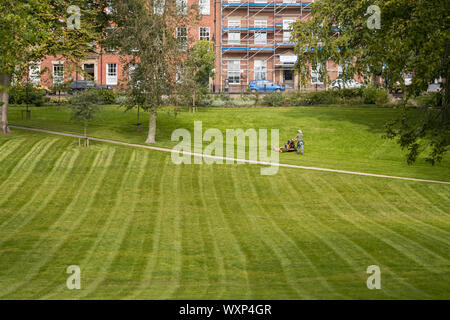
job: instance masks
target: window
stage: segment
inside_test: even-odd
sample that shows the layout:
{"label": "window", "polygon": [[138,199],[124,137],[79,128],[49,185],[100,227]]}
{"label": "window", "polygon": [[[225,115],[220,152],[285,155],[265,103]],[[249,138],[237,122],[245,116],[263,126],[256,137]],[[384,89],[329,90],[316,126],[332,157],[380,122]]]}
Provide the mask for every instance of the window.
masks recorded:
{"label": "window", "polygon": [[296,0],[283,0],[283,3],[296,3]]}
{"label": "window", "polygon": [[267,33],[265,32],[257,31],[256,33],[255,31],[255,35],[254,42],[256,44],[267,44]]}
{"label": "window", "polygon": [[228,44],[240,44],[240,32],[237,32],[233,31],[235,32],[229,32],[228,35]]}
{"label": "window", "polygon": [[130,63],[129,66],[129,81],[131,81],[133,77],[135,71],[137,67],[137,64],[135,63]]}
{"label": "window", "polygon": [[228,63],[228,80],[230,85],[235,84],[240,84],[240,60],[229,60]]}
{"label": "window", "polygon": [[[240,31],[230,31],[228,34],[228,44],[240,44]],[[241,21],[240,18],[232,18],[228,19],[228,28],[232,29],[236,28],[240,28]]]}
{"label": "window", "polygon": [[291,24],[295,22],[295,19],[283,19],[283,30],[290,31],[292,30]]}
{"label": "window", "polygon": [[[257,44],[267,44],[267,32],[265,31],[255,31],[254,38],[254,43]],[[254,27],[257,28],[267,28],[267,20],[255,20],[254,23]]]}
{"label": "window", "polygon": [[238,0],[228,0],[228,3],[239,3],[242,1]]}
{"label": "window", "polygon": [[[115,27],[107,27],[106,30],[106,37],[107,39],[113,37],[113,35],[115,31]],[[107,48],[106,46],[106,51],[110,52],[117,51],[117,48],[113,47],[108,44]]]}
{"label": "window", "polygon": [[62,63],[54,63],[53,66],[53,84],[62,84],[64,81],[64,64]]}
{"label": "window", "polygon": [[165,0],[153,0],[153,8],[154,14],[158,14],[160,15],[164,14]]}
{"label": "window", "polygon": [[283,43],[289,43],[291,40],[291,34],[292,29],[291,25],[295,22],[295,19],[283,19]]}
{"label": "window", "polygon": [[176,34],[178,41],[179,49],[182,50],[186,50],[187,48],[187,28],[185,27],[177,27],[176,30]]}
{"label": "window", "polygon": [[178,14],[183,14],[181,15],[187,14],[187,0],[176,0],[176,2],[177,10]]}
{"label": "window", "polygon": [[342,78],[341,77],[343,74],[343,67],[342,65],[338,65],[338,78]]}
{"label": "window", "polygon": [[283,31],[283,43],[290,43],[291,39],[291,31]]}
{"label": "window", "polygon": [[199,10],[201,15],[209,15],[210,13],[210,0],[199,0]]}
{"label": "window", "polygon": [[106,79],[106,85],[117,85],[117,64],[115,63],[107,63],[106,66],[107,64],[106,72],[107,70]]}
{"label": "window", "polygon": [[41,79],[40,78],[40,63],[30,63],[29,68],[29,81],[35,83],[40,83]]}
{"label": "window", "polygon": [[311,83],[314,84],[323,84],[323,78],[321,72],[322,66],[319,62],[314,70],[312,67],[311,70]]}
{"label": "window", "polygon": [[208,27],[200,27],[199,30],[199,40],[205,40],[209,41],[210,39],[210,28]]}
{"label": "window", "polygon": [[267,66],[267,61],[265,60],[254,60],[254,66],[255,80],[266,80]]}
{"label": "window", "polygon": [[240,22],[241,22],[240,18],[231,18],[229,19],[228,20],[228,28],[240,28]]}

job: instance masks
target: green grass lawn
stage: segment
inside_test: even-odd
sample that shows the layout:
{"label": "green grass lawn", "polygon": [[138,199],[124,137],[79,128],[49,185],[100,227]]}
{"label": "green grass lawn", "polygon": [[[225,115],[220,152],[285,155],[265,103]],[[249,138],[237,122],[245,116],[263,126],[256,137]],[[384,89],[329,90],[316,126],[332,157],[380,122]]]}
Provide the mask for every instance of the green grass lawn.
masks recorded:
{"label": "green grass lawn", "polygon": [[[425,162],[423,156],[412,167],[406,164],[404,153],[395,141],[382,139],[385,123],[399,116],[401,111],[397,109],[369,107],[348,107],[338,106],[332,107],[251,108],[200,108],[198,113],[180,112],[175,118],[171,108],[162,109],[158,115],[157,138],[158,146],[171,147],[177,143],[170,141],[171,133],[178,128],[184,128],[193,131],[194,121],[203,121],[203,131],[209,128],[217,128],[221,130],[240,128],[244,129],[253,128],[280,129],[280,144],[295,136],[299,127],[303,130],[305,138],[305,156],[300,158],[294,153],[280,155],[280,162],[284,163],[383,174],[450,181],[450,155],[440,164],[433,166]],[[117,106],[103,106],[95,121],[89,125],[88,135],[101,138],[144,144],[148,127],[148,113],[141,113],[142,133],[136,131],[136,110],[126,112]],[[48,107],[32,108],[32,120],[22,120],[20,112],[24,107],[10,107],[10,123],[38,128],[82,134],[83,130],[82,125],[71,120],[70,108],[65,107],[59,112],[56,106]]]}
{"label": "green grass lawn", "polygon": [[[3,191],[0,195],[0,299],[109,299],[113,298],[174,299],[386,299],[449,299],[450,271],[450,185],[444,185],[283,168],[275,176],[261,176],[258,165],[174,165],[169,153],[92,142],[91,148],[78,148],[75,139],[15,129],[12,135],[0,137],[0,183]],[[367,108],[321,108],[206,109],[196,114],[180,113],[177,118],[160,111],[158,137],[159,145],[171,147],[170,132],[177,127],[193,128],[193,120],[203,120],[203,127],[232,128],[279,128],[283,140],[294,135],[298,126],[305,132],[306,152],[304,157],[288,154],[281,157],[282,162],[444,180],[450,180],[449,159],[434,168],[420,160],[416,166],[408,167],[394,142],[380,140],[383,123],[399,111],[389,109]],[[104,107],[102,114],[89,128],[91,136],[141,143],[145,140],[145,131],[138,135],[133,127],[134,113],[124,113],[116,107]],[[60,131],[81,133],[81,127],[69,121],[69,111],[46,108],[33,109],[31,121],[19,120],[19,108],[12,107],[11,123]],[[80,265],[82,290],[68,290],[66,268],[70,265]],[[381,290],[368,290],[366,268],[377,264],[381,269]]]}

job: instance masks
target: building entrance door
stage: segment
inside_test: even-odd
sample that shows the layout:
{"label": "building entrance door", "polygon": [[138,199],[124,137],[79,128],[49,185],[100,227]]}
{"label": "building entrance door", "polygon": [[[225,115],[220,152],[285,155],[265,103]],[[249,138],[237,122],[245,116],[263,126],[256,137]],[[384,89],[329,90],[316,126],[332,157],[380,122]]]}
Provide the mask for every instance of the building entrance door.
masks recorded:
{"label": "building entrance door", "polygon": [[286,88],[290,89],[294,88],[294,74],[293,70],[283,70],[283,83],[285,87]]}
{"label": "building entrance door", "polygon": [[86,80],[94,80],[95,78],[95,68],[94,64],[84,64],[83,67],[83,69],[86,75]]}

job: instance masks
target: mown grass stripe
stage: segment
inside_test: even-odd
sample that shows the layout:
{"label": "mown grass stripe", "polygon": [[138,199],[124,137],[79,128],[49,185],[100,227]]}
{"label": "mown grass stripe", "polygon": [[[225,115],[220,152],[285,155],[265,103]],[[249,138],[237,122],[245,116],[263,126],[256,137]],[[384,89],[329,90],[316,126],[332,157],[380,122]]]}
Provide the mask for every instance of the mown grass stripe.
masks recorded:
{"label": "mown grass stripe", "polygon": [[[388,214],[384,214],[385,219],[379,221],[385,225],[390,225],[393,219],[398,223],[402,223],[402,227],[438,242],[441,242],[445,244],[450,244],[450,233],[427,223],[420,219],[408,214],[410,210],[402,210],[388,201],[386,199],[377,189],[368,184],[364,184],[360,181],[361,188],[368,190],[364,193],[369,199],[373,199],[367,203],[375,210],[376,209],[374,204],[383,205],[383,208],[389,208],[385,211],[395,212],[395,215]],[[412,203],[412,199],[399,194],[399,197],[403,198],[406,203]],[[437,235],[437,234],[445,233],[445,238]],[[406,219],[412,223],[404,223],[403,219]],[[424,239],[420,237],[415,237],[419,240]],[[414,226],[419,223],[419,228]],[[384,213],[384,210],[380,210],[381,213]],[[426,229],[432,229],[427,232]],[[389,188],[393,189],[389,185]],[[429,216],[431,213],[427,213]],[[417,205],[415,205],[416,209]]]}
{"label": "mown grass stripe", "polygon": [[[149,157],[143,158],[134,150],[130,157],[123,161],[124,167],[128,162],[128,165],[122,170],[123,174],[120,185],[118,189],[116,201],[114,206],[110,212],[107,220],[104,224],[103,229],[99,234],[80,265],[87,266],[95,253],[100,249],[99,246],[102,242],[101,250],[107,252],[107,256],[101,261],[102,265],[97,269],[99,274],[85,289],[80,297],[88,297],[93,294],[96,289],[104,282],[107,277],[107,273],[114,271],[111,270],[113,262],[117,257],[120,252],[119,248],[123,242],[125,235],[134,217],[135,202],[129,199],[136,200],[136,198],[133,194],[143,177],[142,173]],[[121,220],[119,217],[120,211],[125,201],[130,201],[130,206],[125,206],[126,212]],[[105,236],[108,232],[113,234],[113,230],[120,230],[114,233],[115,237],[114,241],[106,241]],[[139,163],[138,169],[134,169],[135,163]]]}
{"label": "mown grass stripe", "polygon": [[[72,221],[69,227],[69,230],[66,230],[65,234],[60,237],[56,243],[52,243],[51,248],[45,254],[41,256],[39,262],[32,267],[23,277],[21,281],[9,287],[0,297],[11,293],[30,282],[58,251],[65,242],[75,228],[82,222],[86,215],[89,208],[92,204],[95,194],[98,190],[106,173],[106,170],[101,170],[100,176],[96,178],[92,190],[92,195],[87,201],[83,201],[84,207],[74,221]],[[48,239],[50,234],[57,231],[61,226],[66,218],[72,213],[73,215],[75,205],[79,200],[82,191],[88,189],[88,182],[96,168],[101,165],[100,162],[102,154],[100,151],[95,158],[93,163],[90,167],[73,199],[64,211],[48,229],[47,233],[42,235],[30,249],[31,252],[37,251],[40,246]],[[106,161],[102,165],[106,167],[112,162],[115,151],[114,149],[108,149]]]}
{"label": "mown grass stripe", "polygon": [[[19,209],[16,213],[0,224],[0,229],[4,229],[9,227],[9,224],[15,220],[20,219],[20,224],[15,226],[14,227],[12,232],[8,232],[8,235],[0,239],[0,246],[6,241],[18,233],[43,210],[52,199],[59,188],[61,188],[66,178],[70,171],[66,170],[65,169],[61,176],[60,170],[64,168],[66,161],[69,161],[69,168],[72,167],[79,155],[78,151],[73,152],[67,151],[60,156],[44,181],[40,186],[24,204]],[[38,208],[24,216],[23,215],[34,202],[38,202]],[[52,190],[49,193],[48,189]]]}
{"label": "mown grass stripe", "polygon": [[[5,179],[0,186],[0,188],[7,191],[0,198],[0,207],[25,183],[26,183],[28,178],[35,168],[39,165],[39,161],[46,155],[46,152],[60,139],[51,139],[47,138],[42,140],[35,144],[31,150],[23,157],[21,159],[13,169],[10,175],[16,177],[16,179]],[[19,172],[20,169],[23,169],[23,172]],[[15,181],[13,183],[9,182],[11,180]],[[8,182],[8,186],[4,185]]]}
{"label": "mown grass stripe", "polygon": [[[22,145],[25,141],[25,139],[10,139],[12,140],[8,140],[1,145],[0,148],[0,162],[4,161],[4,159],[8,158],[10,155],[15,153],[18,148],[22,146]],[[2,166],[3,168],[3,164],[2,162]]]}
{"label": "mown grass stripe", "polygon": [[[153,229],[153,234],[151,243],[152,247],[149,255],[145,264],[144,271],[141,278],[140,283],[138,287],[133,293],[126,297],[126,299],[138,299],[145,292],[152,289],[152,284],[153,274],[158,259],[158,255],[161,238],[161,231],[163,220],[163,215],[164,215],[167,203],[165,191],[163,187],[166,181],[162,178],[159,182],[159,185],[154,184],[156,188],[154,189],[158,195],[157,201],[158,205],[157,212],[156,221],[154,222],[155,226]],[[165,172],[167,165],[170,162],[169,157],[164,158],[164,165],[161,172]]]}
{"label": "mown grass stripe", "polygon": [[[214,268],[210,268],[215,271],[213,272],[218,274],[219,281],[211,284],[207,289],[205,293],[205,298],[209,297],[213,297],[216,299],[221,299],[226,291],[226,283],[227,273],[225,269],[225,264],[224,259],[225,253],[221,251],[217,238],[217,232],[215,232],[218,225],[214,223],[214,217],[217,211],[212,209],[214,203],[204,200],[211,198],[207,196],[211,193],[205,190],[205,184],[210,185],[209,180],[205,178],[204,171],[208,172],[211,166],[207,166],[207,171],[203,168],[196,170],[197,184],[200,191],[198,197],[201,202],[201,205],[204,209],[205,214],[202,216],[203,220],[203,225],[206,224],[207,228],[202,233],[205,244],[211,243],[210,247],[216,263]],[[216,294],[215,289],[213,292],[212,288],[219,288],[219,291],[216,296],[211,296]],[[213,209],[217,209],[215,205]]]}
{"label": "mown grass stripe", "polygon": [[[404,235],[394,230],[390,227],[384,225],[380,222],[375,221],[374,219],[370,219],[361,214],[352,204],[346,197],[344,193],[338,190],[338,191],[345,203],[349,205],[360,216],[366,221],[374,225],[395,237],[399,239],[398,243],[409,243],[413,246],[417,247],[418,250],[413,251],[425,252],[434,258],[440,260],[447,262],[450,262],[447,258],[441,255],[436,253],[420,244],[420,243],[413,239],[408,235]],[[355,186],[347,183],[346,185],[350,189],[354,190]],[[429,264],[423,261],[425,267]],[[338,189],[333,186],[336,190]]]}
{"label": "mown grass stripe", "polygon": [[[298,298],[307,299],[314,297],[299,289],[295,282],[295,276],[290,271],[291,258],[290,258],[288,253],[284,250],[282,245],[277,243],[278,237],[279,236],[292,244],[292,239],[288,238],[284,232],[274,224],[269,216],[270,225],[275,233],[271,239],[265,236],[258,236],[259,240],[263,242],[275,255],[279,261],[285,282],[292,291],[296,293]],[[242,210],[248,217],[249,220],[255,228],[261,231],[256,233],[259,235],[263,233],[263,229],[260,225],[261,223],[254,218],[250,211],[246,199],[240,197],[243,191],[241,179],[236,178],[235,170],[232,170],[233,183],[234,183],[236,192],[235,193],[238,203]],[[243,180],[250,182],[248,186],[252,192],[254,199],[258,199],[256,202],[259,208],[259,195],[256,193],[251,185],[251,179],[250,178]],[[248,178],[248,166],[244,167],[247,176]],[[301,251],[299,251],[302,255],[305,259],[305,257]],[[238,194],[237,190],[241,190]]]}
{"label": "mown grass stripe", "polygon": [[[289,208],[283,199],[295,199],[297,195],[293,191],[286,183],[287,178],[285,174],[284,174],[276,179],[268,179],[268,185],[266,186],[256,183],[258,176],[255,174],[249,177],[255,194],[264,194],[265,196],[257,202],[262,205],[262,212],[266,213],[271,212],[269,203],[266,203],[265,198],[276,199],[278,195],[284,195],[278,203],[279,207],[284,209],[281,215],[285,220],[287,216],[294,221],[298,221],[300,222],[295,225],[295,227],[301,230],[300,234],[304,235],[311,234],[315,236],[315,233],[310,231],[302,220],[301,223],[292,211],[296,208],[290,200],[289,202]],[[264,214],[267,218],[281,232],[285,234],[286,242],[289,243],[295,247],[295,252],[300,252],[303,258],[305,259],[312,270],[311,278],[314,275],[322,287],[336,298],[343,299],[350,298],[347,296],[337,291],[319,270],[319,268],[314,261],[308,254],[306,248],[302,246],[302,242],[297,240],[297,237],[291,236],[288,230],[283,230],[287,225],[283,226],[279,221],[278,215],[272,215]],[[352,265],[348,263],[347,259],[337,252],[337,256],[341,258],[343,262],[347,262],[350,267]],[[286,196],[289,192],[293,197]],[[292,251],[291,250],[287,250],[288,254]],[[327,244],[319,238],[326,246]],[[293,258],[295,260],[295,254]],[[273,238],[278,239],[278,237]]]}
{"label": "mown grass stripe", "polygon": [[[337,189],[335,185],[330,184],[326,185],[322,177],[318,176],[316,179],[322,181],[321,185],[325,185],[330,189],[334,190],[340,201],[334,205],[339,206],[344,206],[356,216],[360,217],[361,221],[367,223],[360,223],[354,226],[360,229],[368,235],[370,235],[385,243],[409,260],[414,262],[431,273],[436,273],[436,270],[431,266],[430,261],[426,261],[414,254],[415,250],[411,252],[411,248],[409,246],[420,248],[420,251],[427,251],[427,249],[422,247],[416,242],[401,235],[388,228],[382,226],[362,215],[345,197],[340,190]],[[383,237],[376,233],[383,229],[384,231],[391,236],[389,238]],[[391,239],[391,237],[397,238],[398,241]],[[431,252],[430,251],[431,255],[436,255]],[[406,247],[406,243],[410,245]]]}
{"label": "mown grass stripe", "polygon": [[[230,255],[233,257],[238,257],[241,272],[245,277],[245,299],[250,299],[252,296],[252,289],[250,285],[249,275],[248,268],[248,259],[242,248],[237,236],[235,234],[236,231],[231,227],[227,220],[226,215],[228,212],[224,205],[225,200],[224,195],[219,193],[217,186],[221,184],[222,180],[218,178],[218,172],[220,171],[215,170],[213,165],[210,165],[208,172],[208,176],[212,177],[212,181],[211,185],[214,199],[218,210],[213,212],[217,213],[213,217],[218,217],[220,216],[218,224],[225,228],[221,235],[229,238],[222,252],[227,252],[231,247],[237,254]],[[237,292],[231,292],[231,296],[233,296]],[[225,172],[223,170],[219,172]],[[225,261],[226,264],[229,261]]]}
{"label": "mown grass stripe", "polygon": [[[309,188],[315,191],[314,194],[319,203],[327,203],[328,208],[328,212],[333,213],[331,221],[329,214],[325,220],[320,217],[323,215],[315,215],[307,213],[309,218],[313,221],[318,224],[317,228],[312,230],[313,234],[318,237],[335,251],[350,251],[346,255],[355,274],[361,274],[370,264],[381,265],[380,260],[360,245],[356,240],[349,237],[339,231],[343,226],[347,227],[351,227],[351,223],[342,217],[342,211],[329,202],[325,193],[317,189],[316,185],[309,176],[305,176],[302,180]],[[387,296],[401,298],[406,298],[405,291],[405,289],[396,290],[384,287],[383,291]],[[303,190],[299,188],[298,183],[294,183],[293,178],[288,176],[286,180],[294,190],[298,191],[300,198]],[[408,292],[412,290],[423,296],[431,297],[424,292],[406,282],[403,282],[408,289],[406,289]],[[320,235],[328,231],[328,235],[333,234],[340,239],[339,243],[334,239],[328,240]],[[367,265],[361,265],[361,262],[357,262],[363,257],[369,259],[370,263]],[[299,219],[300,222],[309,225],[308,219]],[[395,273],[383,266],[383,270],[395,275]],[[358,269],[357,265],[360,265],[360,269]],[[340,219],[339,223],[336,219]]]}

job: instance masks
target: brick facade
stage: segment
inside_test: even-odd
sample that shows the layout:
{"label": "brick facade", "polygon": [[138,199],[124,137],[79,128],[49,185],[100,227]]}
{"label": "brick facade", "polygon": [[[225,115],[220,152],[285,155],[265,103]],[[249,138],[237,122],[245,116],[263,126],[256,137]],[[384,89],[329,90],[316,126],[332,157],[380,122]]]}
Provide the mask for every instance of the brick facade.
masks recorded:
{"label": "brick facade", "polygon": [[[290,20],[308,19],[311,0],[240,0],[188,0],[188,5],[203,3],[209,4],[209,10],[204,10],[197,25],[188,29],[188,36],[191,42],[199,40],[200,36],[206,36],[209,27],[209,40],[213,42],[216,54],[216,74],[210,83],[212,91],[219,92],[224,90],[233,91],[241,91],[247,88],[249,81],[257,79],[263,79],[270,80],[283,85],[287,88],[298,88],[298,77],[294,74],[292,59],[294,52],[294,46],[289,40],[287,27]],[[125,66],[121,58],[113,52],[104,52],[87,56],[81,63],[80,67],[87,71],[95,82],[102,85],[109,85],[117,89],[121,83],[126,83],[126,77]],[[52,86],[64,63],[64,80],[82,80],[83,76],[71,68],[70,63],[59,57],[49,57],[40,62],[40,70],[48,70],[39,79],[43,85]],[[327,69],[332,80],[338,77],[338,67],[329,61]],[[317,85],[311,82],[305,87],[313,89]],[[319,88],[324,86],[318,83]]]}

